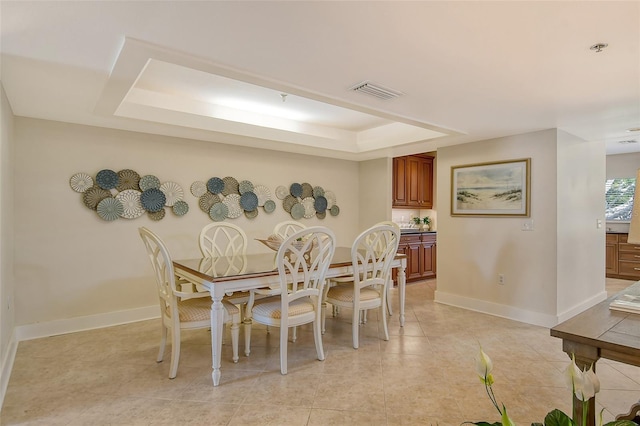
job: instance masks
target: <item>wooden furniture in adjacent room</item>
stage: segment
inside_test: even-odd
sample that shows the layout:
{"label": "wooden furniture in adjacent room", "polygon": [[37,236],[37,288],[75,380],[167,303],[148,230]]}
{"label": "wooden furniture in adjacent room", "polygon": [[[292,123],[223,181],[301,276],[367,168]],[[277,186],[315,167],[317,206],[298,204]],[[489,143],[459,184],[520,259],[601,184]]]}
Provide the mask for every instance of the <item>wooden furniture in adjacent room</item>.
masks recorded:
{"label": "wooden furniture in adjacent room", "polygon": [[[399,242],[398,253],[407,255],[406,281],[409,282],[422,280],[436,277],[436,232],[425,232],[417,233],[402,234]],[[395,271],[392,280],[396,281]]]}
{"label": "wooden furniture in adjacent room", "polygon": [[415,155],[410,156],[400,157],[393,158],[393,208],[418,208],[429,209],[433,208],[433,157],[429,156]]}
{"label": "wooden furniture in adjacent room", "polygon": [[[640,314],[611,310],[608,305],[614,300],[624,294],[640,296],[640,281],[630,287],[566,321],[552,328],[550,335],[562,339],[563,349],[569,356],[575,355],[576,363],[580,369],[588,368],[594,363],[594,371],[596,362],[600,357],[640,367]],[[594,426],[596,417],[595,398],[588,401],[587,426]],[[582,402],[574,397],[574,419],[577,424],[582,424]]]}
{"label": "wooden furniture in adjacent room", "polygon": [[617,278],[633,280],[640,280],[640,244],[631,244],[627,242],[628,233],[606,233],[606,276],[612,278]]}

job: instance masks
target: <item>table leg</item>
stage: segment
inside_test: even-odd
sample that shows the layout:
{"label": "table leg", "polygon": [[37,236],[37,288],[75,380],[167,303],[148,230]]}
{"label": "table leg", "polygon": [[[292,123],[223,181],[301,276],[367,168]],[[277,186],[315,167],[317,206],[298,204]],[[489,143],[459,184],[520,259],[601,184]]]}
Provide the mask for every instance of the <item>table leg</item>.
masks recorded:
{"label": "table leg", "polygon": [[221,374],[220,370],[222,350],[222,338],[224,330],[224,308],[222,304],[222,299],[224,296],[224,292],[221,287],[212,292],[212,298],[211,327],[212,361],[212,366],[213,370],[212,375],[213,385],[218,386]]}
{"label": "table leg", "polygon": [[[575,361],[578,368],[582,371],[588,370],[593,365],[594,373],[596,369],[596,361],[600,358],[598,348],[591,346],[576,343],[563,340],[563,350],[570,357],[575,356]],[[578,398],[573,394],[573,418],[578,425],[596,426],[596,419],[595,396],[587,401],[586,423],[583,423],[583,401]]]}
{"label": "table leg", "polygon": [[406,280],[406,276],[405,272],[406,266],[406,260],[402,259],[397,275],[399,292],[399,316],[400,326],[403,327],[405,320],[405,300]]}

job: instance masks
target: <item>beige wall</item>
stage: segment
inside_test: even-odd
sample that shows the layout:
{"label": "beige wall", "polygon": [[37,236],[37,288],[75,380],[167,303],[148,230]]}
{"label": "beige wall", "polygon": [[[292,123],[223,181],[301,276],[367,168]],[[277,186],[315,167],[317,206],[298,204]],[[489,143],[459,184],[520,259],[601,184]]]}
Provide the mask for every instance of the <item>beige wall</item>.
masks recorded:
{"label": "beige wall", "polygon": [[[567,314],[563,309],[570,307],[576,310],[584,308],[604,294],[604,228],[596,231],[595,219],[598,214],[602,217],[604,208],[598,213],[577,211],[582,202],[561,200],[556,184],[559,169],[563,179],[590,180],[590,184],[580,184],[580,197],[601,197],[601,186],[597,190],[592,182],[604,180],[604,149],[596,150],[603,156],[599,164],[590,160],[589,168],[571,159],[571,150],[579,153],[578,159],[586,156],[581,152],[588,145],[572,147],[572,140],[558,142],[556,129],[438,149],[438,280],[437,301],[536,324],[552,326]],[[531,218],[469,217],[451,217],[450,212],[451,198],[450,173],[451,166],[531,157]],[[585,231],[578,241],[585,247],[578,258],[560,257],[558,244],[570,239],[558,226],[565,222],[566,215],[575,215],[581,225],[577,230],[572,229],[570,235],[574,236],[579,231]],[[575,291],[581,284],[574,279],[565,279],[583,265],[577,262],[589,259],[593,282],[583,290]],[[534,231],[522,231],[523,224],[530,219],[534,221]],[[498,285],[498,274],[505,274],[505,285]],[[559,204],[567,210],[558,215]],[[559,286],[572,290],[558,291]],[[559,292],[563,297],[558,307]],[[559,149],[567,150],[559,155]]]}
{"label": "beige wall", "polygon": [[[330,227],[337,233],[339,245],[349,245],[359,230],[358,163],[236,147],[189,140],[25,118],[15,118],[16,158],[15,166],[16,192],[15,208],[16,218],[15,266],[16,280],[16,322],[19,326],[144,308],[158,305],[150,267],[137,231],[140,226],[149,227],[164,239],[174,258],[197,256],[199,252],[196,239],[200,229],[212,220],[198,208],[197,199],[188,191],[192,182],[216,176],[230,176],[269,186],[275,200],[275,187],[296,182],[307,182],[335,192],[341,215],[324,219],[302,219],[308,225],[322,224]],[[145,218],[105,222],[82,204],[81,195],[71,190],[68,179],[76,172],[86,172],[93,176],[104,167],[116,170],[131,168],[142,174],[154,174],[164,181],[174,181],[182,185],[190,210],[185,217],[177,217],[169,212],[163,220],[155,222]],[[244,227],[250,239],[249,252],[270,251],[254,239],[267,236],[278,221],[291,219],[277,199],[277,210],[271,214],[261,213],[253,221],[243,217],[229,221]]]}
{"label": "beige wall", "polygon": [[636,176],[636,172],[640,167],[640,153],[628,153],[626,154],[610,155],[606,157],[606,179],[623,178],[632,178]]}
{"label": "beige wall", "polygon": [[361,230],[365,229],[381,221],[391,220],[392,192],[392,158],[382,158],[378,159],[365,161],[359,163],[359,198],[360,214],[359,225]]}
{"label": "beige wall", "polygon": [[604,216],[605,196],[604,191],[606,156],[605,144],[601,142],[588,142],[562,131],[557,131],[557,146],[557,239],[557,314],[565,319],[574,315],[588,298],[598,299],[604,290],[605,270],[605,225]]}
{"label": "beige wall", "polygon": [[14,220],[13,209],[13,163],[12,159],[13,151],[13,115],[3,87],[0,82],[0,236],[0,369],[0,406],[3,399],[4,393],[9,380],[11,359],[13,355],[11,348],[13,331],[15,318],[13,261]]}

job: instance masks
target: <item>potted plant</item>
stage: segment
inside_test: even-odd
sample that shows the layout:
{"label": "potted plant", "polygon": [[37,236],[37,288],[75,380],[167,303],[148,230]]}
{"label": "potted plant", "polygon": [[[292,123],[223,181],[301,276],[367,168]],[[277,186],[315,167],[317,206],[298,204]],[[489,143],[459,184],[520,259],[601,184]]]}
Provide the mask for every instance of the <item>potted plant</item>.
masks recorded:
{"label": "potted plant", "polygon": [[429,231],[430,229],[431,220],[429,216],[426,216],[422,218],[423,227],[422,225],[423,230]]}
{"label": "potted plant", "polygon": [[417,228],[420,228],[421,226],[421,221],[422,221],[420,217],[416,216],[417,217],[413,217],[412,219]]}

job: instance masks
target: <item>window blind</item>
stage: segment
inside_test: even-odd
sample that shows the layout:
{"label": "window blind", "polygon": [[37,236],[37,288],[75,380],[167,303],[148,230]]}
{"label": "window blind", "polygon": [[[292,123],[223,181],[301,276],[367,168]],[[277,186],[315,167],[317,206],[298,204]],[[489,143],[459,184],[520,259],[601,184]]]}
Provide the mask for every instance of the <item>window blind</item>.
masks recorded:
{"label": "window blind", "polygon": [[605,197],[606,201],[605,216],[605,221],[630,221],[633,207],[633,200],[636,182],[635,178],[620,178],[616,179],[607,179],[605,185]]}

